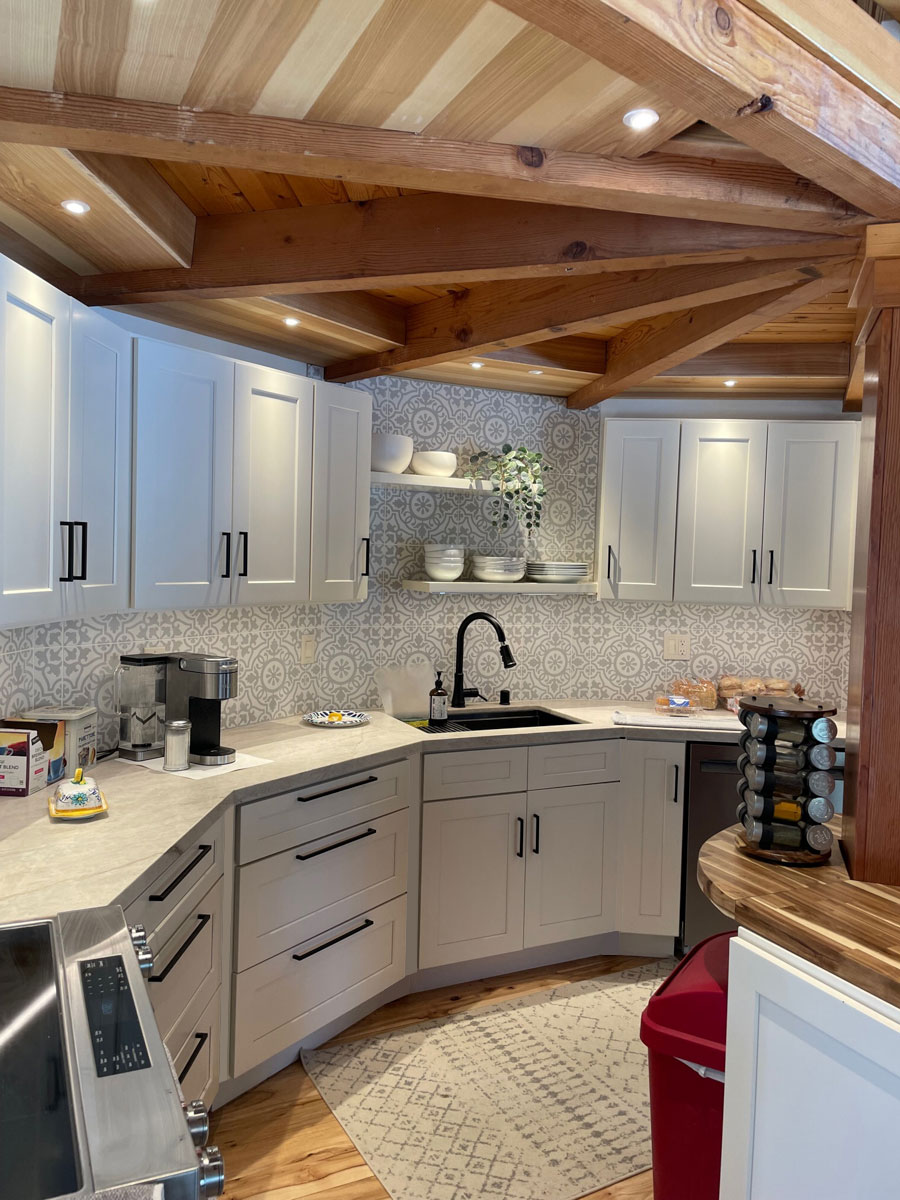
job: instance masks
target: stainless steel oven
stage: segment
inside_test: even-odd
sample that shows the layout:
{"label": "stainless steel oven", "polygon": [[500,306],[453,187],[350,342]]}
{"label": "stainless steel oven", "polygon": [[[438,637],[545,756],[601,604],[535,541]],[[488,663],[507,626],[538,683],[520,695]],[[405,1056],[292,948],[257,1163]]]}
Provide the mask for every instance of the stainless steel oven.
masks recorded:
{"label": "stainless steel oven", "polygon": [[224,1169],[217,1148],[206,1146],[209,1122],[202,1104],[186,1104],[157,1028],[143,978],[153,965],[141,927],[130,929],[119,906],[63,913],[50,920],[0,926],[0,1192],[16,1200],[50,1200],[57,1197],[84,1197],[138,1184],[160,1184],[164,1200],[204,1200],[224,1191]]}

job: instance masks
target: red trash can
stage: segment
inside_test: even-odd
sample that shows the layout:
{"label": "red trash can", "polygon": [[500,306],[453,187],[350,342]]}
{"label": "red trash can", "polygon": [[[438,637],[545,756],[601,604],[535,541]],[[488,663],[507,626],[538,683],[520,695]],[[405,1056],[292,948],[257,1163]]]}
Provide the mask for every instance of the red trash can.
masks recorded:
{"label": "red trash can", "polygon": [[641,1020],[641,1039],[648,1048],[654,1197],[660,1200],[718,1200],[722,1136],[729,945],[733,932],[712,936],[694,947],[651,998]]}

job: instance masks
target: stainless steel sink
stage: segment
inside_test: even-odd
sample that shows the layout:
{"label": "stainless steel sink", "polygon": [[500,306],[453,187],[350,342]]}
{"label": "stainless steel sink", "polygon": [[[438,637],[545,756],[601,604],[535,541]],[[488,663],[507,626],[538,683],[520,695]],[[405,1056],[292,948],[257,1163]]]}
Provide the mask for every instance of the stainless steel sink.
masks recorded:
{"label": "stainless steel sink", "polygon": [[476,732],[480,730],[500,730],[580,724],[577,720],[560,714],[537,708],[511,708],[465,710],[453,713],[447,723],[442,725],[430,725],[426,719],[407,719],[406,723],[430,733],[455,732]]}

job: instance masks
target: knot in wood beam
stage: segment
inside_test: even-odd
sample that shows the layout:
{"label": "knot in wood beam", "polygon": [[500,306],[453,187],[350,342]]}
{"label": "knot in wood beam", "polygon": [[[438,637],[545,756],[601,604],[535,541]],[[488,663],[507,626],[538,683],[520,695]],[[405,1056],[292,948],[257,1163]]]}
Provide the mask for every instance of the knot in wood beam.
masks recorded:
{"label": "knot in wood beam", "polygon": [[544,152],[538,147],[532,146],[519,146],[516,152],[518,160],[526,167],[535,168],[539,168],[544,165],[545,157]]}
{"label": "knot in wood beam", "polygon": [[774,108],[774,101],[769,95],[765,94],[760,95],[737,109],[736,115],[739,117],[749,116],[768,111]]}

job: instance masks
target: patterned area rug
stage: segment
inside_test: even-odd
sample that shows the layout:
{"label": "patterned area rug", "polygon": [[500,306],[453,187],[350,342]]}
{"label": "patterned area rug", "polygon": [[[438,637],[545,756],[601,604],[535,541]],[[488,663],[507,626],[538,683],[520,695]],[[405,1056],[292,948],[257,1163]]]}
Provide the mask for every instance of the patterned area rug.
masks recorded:
{"label": "patterned area rug", "polygon": [[393,1200],[572,1200],[650,1167],[649,1114],[646,1053],[639,1039],[639,1017],[650,996],[675,963],[667,960],[590,980],[573,983],[377,1037],[303,1052],[303,1064],[322,1096]]}

